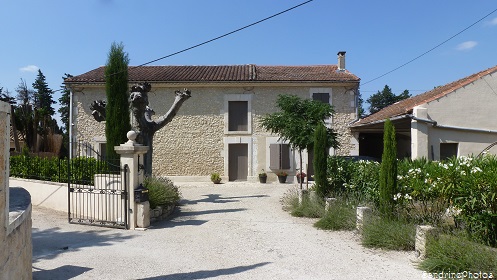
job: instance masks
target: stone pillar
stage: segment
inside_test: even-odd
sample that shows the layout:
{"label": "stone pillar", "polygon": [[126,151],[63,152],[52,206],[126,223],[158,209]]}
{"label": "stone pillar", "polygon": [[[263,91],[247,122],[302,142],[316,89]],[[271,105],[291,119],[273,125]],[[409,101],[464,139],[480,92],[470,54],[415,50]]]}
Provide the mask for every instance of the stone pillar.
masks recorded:
{"label": "stone pillar", "polygon": [[333,205],[337,200],[336,198],[332,198],[328,197],[326,198],[325,199],[325,212],[328,212],[332,204]]}
{"label": "stone pillar", "polygon": [[[8,108],[8,104],[4,102],[0,102],[0,244],[4,245],[4,241],[7,235],[6,233],[9,219],[9,207],[8,170],[9,159],[10,137],[9,116],[6,112],[10,112],[10,105]],[[0,265],[2,265],[4,260],[1,258],[2,254],[0,254]]]}
{"label": "stone pillar", "polygon": [[[413,120],[411,122],[411,158],[414,159],[425,157],[425,158],[435,160],[430,157],[429,151],[428,126],[429,125],[425,122]],[[423,119],[427,119],[427,109],[417,106],[413,108],[413,115],[418,118]]]}
{"label": "stone pillar", "polygon": [[418,225],[416,229],[415,243],[415,247],[416,257],[417,257],[422,260],[426,258],[426,249],[427,237],[431,237],[436,235],[436,231],[434,227],[433,226],[425,225]]}
{"label": "stone pillar", "polygon": [[306,190],[298,188],[297,190],[298,198],[299,205],[302,205],[304,198],[304,197],[308,192],[308,190]]}
{"label": "stone pillar", "polygon": [[[128,166],[128,184],[129,188],[128,193],[128,199],[130,207],[129,212],[129,228],[134,229],[138,227],[137,218],[138,206],[134,199],[134,191],[143,181],[143,163],[144,155],[148,150],[148,146],[144,146],[135,142],[137,132],[131,131],[127,133],[128,140],[126,143],[119,146],[115,146],[115,152],[121,156],[121,169],[126,165]],[[140,225],[142,226],[146,224],[144,221],[140,221]],[[143,208],[142,211],[146,211]],[[142,218],[144,215],[141,215]]]}
{"label": "stone pillar", "polygon": [[357,211],[356,213],[357,217],[356,222],[356,228],[360,234],[362,232],[364,224],[368,223],[370,221],[372,214],[372,209],[368,207],[357,207]]}

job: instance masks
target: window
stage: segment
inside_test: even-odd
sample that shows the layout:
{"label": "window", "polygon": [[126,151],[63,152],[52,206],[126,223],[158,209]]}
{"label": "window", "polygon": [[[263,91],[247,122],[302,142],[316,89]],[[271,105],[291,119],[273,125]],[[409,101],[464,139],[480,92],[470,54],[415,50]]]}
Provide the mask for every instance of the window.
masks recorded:
{"label": "window", "polygon": [[458,152],[458,143],[440,143],[440,160],[444,160],[452,157],[457,156]]}
{"label": "window", "polygon": [[290,169],[290,148],[289,144],[270,144],[270,164],[269,168],[272,169],[277,170],[286,169]]}
{"label": "window", "polygon": [[248,101],[228,101],[228,131],[248,131]]}
{"label": "window", "polygon": [[321,101],[321,102],[329,104],[330,94],[328,93],[313,93],[312,95],[312,99],[314,100]]}

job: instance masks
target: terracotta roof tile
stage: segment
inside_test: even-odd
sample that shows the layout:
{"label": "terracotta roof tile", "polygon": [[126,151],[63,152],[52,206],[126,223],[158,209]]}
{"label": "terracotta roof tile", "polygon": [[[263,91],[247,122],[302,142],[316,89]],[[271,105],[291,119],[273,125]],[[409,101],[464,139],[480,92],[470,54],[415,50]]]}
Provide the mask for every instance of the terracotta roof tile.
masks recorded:
{"label": "terracotta roof tile", "polygon": [[406,114],[412,113],[413,108],[417,106],[440,98],[477,80],[482,77],[497,71],[497,66],[493,67],[471,75],[461,79],[436,88],[432,90],[395,103],[389,106],[384,108],[376,113],[366,117],[353,124],[352,126],[358,126],[371,123]]}
{"label": "terracotta roof tile", "polygon": [[[248,65],[214,66],[153,66],[129,67],[129,78],[130,82],[240,82],[255,81],[262,82],[307,81],[330,82],[359,82],[359,78],[347,71],[337,72],[337,65],[290,66],[259,66],[250,64]],[[65,80],[66,83],[104,83],[104,71],[105,67],[102,66],[88,72]]]}

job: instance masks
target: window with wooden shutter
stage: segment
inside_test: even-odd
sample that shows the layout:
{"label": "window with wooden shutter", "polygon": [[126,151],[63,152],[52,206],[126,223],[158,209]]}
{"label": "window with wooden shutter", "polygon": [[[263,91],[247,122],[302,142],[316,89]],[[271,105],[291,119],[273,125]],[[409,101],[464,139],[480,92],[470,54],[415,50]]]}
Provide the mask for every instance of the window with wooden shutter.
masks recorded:
{"label": "window with wooden shutter", "polygon": [[228,131],[248,131],[248,101],[228,101]]}
{"label": "window with wooden shutter", "polygon": [[288,144],[270,144],[270,164],[269,168],[275,170],[290,169],[290,145]]}
{"label": "window with wooden shutter", "polygon": [[313,93],[312,96],[313,100],[321,101],[321,102],[329,104],[330,94],[328,93]]}

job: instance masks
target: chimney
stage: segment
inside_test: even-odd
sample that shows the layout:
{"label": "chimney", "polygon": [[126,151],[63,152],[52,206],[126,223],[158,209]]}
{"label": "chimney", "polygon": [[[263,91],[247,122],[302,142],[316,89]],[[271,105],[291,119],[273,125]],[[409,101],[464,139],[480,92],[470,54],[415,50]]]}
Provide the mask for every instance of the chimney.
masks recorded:
{"label": "chimney", "polygon": [[338,57],[338,61],[337,65],[338,67],[338,71],[343,72],[341,71],[345,71],[345,51],[341,51],[337,53]]}

